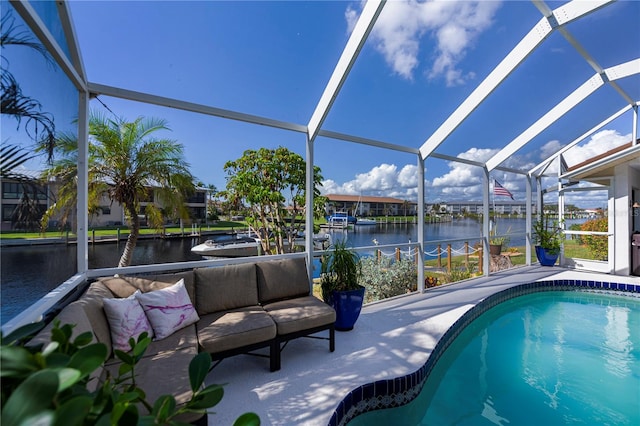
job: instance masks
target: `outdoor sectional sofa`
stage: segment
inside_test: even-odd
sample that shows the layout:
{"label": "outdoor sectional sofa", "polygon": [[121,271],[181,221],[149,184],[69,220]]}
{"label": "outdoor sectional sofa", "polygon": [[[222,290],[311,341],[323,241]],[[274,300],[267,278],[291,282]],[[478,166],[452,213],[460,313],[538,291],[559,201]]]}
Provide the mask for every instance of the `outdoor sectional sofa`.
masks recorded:
{"label": "outdoor sectional sofa", "polygon": [[[335,310],[310,294],[305,258],[298,257],[278,260],[199,268],[183,272],[141,277],[119,276],[102,278],[90,284],[86,292],[77,300],[66,306],[56,317],[63,323],[75,323],[74,336],[90,330],[97,341],[105,344],[111,354],[115,343],[105,306],[144,295],[153,297],[174,289],[183,283],[191,303],[191,315],[196,321],[159,340],[155,338],[136,367],[138,385],[146,391],[149,402],[164,394],[174,395],[178,404],[186,402],[191,396],[188,373],[189,362],[198,352],[207,351],[214,361],[268,347],[271,372],[281,368],[281,350],[289,340],[327,330],[330,352],[335,350]],[[107,371],[116,376],[120,361],[111,356],[89,385],[96,387],[105,376]],[[48,341],[50,325],[31,341],[39,343]],[[150,313],[145,306],[145,312],[150,319]]]}

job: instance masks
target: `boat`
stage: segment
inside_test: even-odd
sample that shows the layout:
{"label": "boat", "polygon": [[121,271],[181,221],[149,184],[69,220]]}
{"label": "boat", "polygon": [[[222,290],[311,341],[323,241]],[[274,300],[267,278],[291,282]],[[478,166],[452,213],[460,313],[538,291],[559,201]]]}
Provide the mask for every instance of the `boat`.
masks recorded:
{"label": "boat", "polygon": [[225,235],[224,237],[215,239],[209,239],[202,243],[191,248],[191,252],[202,256],[206,258],[233,257],[240,257],[257,256],[260,248],[260,238],[243,235]]}
{"label": "boat", "polygon": [[[195,246],[191,249],[192,253],[200,255],[206,258],[235,257],[240,257],[257,256],[261,251],[261,239],[252,232],[247,233],[229,234],[217,238],[207,240],[203,243]],[[314,249],[318,250],[324,250],[331,245],[331,238],[330,234],[324,233],[322,234],[313,234]],[[295,239],[297,245],[304,246],[306,237],[302,234]],[[285,240],[285,246],[288,247],[288,242]]]}
{"label": "boat", "polygon": [[356,225],[361,226],[366,226],[377,225],[377,221],[374,219],[361,218],[357,218],[357,220]]}
{"label": "boat", "polygon": [[356,224],[358,219],[356,217],[352,216],[347,213],[343,212],[337,212],[327,217],[327,222],[329,222],[335,219],[340,220],[344,220],[346,219],[347,224]]}

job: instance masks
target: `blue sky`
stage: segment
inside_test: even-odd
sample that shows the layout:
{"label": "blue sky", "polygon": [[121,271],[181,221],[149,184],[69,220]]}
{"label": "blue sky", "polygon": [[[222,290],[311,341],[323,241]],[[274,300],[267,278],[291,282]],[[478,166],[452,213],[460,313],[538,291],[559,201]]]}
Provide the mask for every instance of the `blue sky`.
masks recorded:
{"label": "blue sky", "polygon": [[[262,1],[256,2],[72,1],[71,9],[87,74],[90,81],[305,125],[309,120],[361,10],[361,2],[331,1]],[[404,2],[389,1],[383,11],[324,124],[325,129],[418,148],[543,16],[532,3],[524,1]],[[595,73],[558,32],[552,34],[438,149],[438,153],[480,160],[487,159]],[[117,115],[131,119],[141,115],[166,118],[172,130],[164,136],[183,142],[193,174],[201,181],[225,188],[224,162],[240,157],[245,149],[283,146],[305,155],[305,135],[100,96],[101,100]],[[318,137],[315,147],[315,163],[322,168],[326,192],[392,196],[416,199],[416,158],[412,155]],[[621,1],[568,25],[568,29],[604,69],[640,57],[637,29],[640,15],[640,1]],[[530,168],[553,148],[563,146],[624,106],[622,98],[610,87],[604,87],[507,161],[513,167]],[[435,159],[426,159],[427,201],[439,202],[481,198],[481,172],[476,168]],[[631,114],[626,114],[566,154],[572,165],[631,139]],[[498,171],[492,174],[520,200],[525,200],[523,177]],[[602,207],[604,193],[582,193],[570,200],[583,207]],[[636,99],[640,98],[640,80],[636,75],[619,82]],[[566,2],[547,2],[553,10]],[[105,111],[95,100],[90,107]]]}

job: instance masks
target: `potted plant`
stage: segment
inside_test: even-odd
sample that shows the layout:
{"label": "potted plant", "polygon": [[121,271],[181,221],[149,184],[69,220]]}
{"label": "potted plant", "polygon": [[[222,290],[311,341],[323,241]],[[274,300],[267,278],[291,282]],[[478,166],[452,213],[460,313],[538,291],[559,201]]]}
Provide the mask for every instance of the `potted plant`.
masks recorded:
{"label": "potted plant", "polygon": [[321,265],[321,282],[322,296],[325,302],[333,307],[336,312],[336,318],[335,329],[341,331],[352,330],[363,306],[365,288],[357,283],[361,273],[360,257],[353,251],[347,248],[345,240],[334,244],[333,250],[323,257]]}
{"label": "potted plant", "polygon": [[500,255],[503,248],[505,246],[508,244],[509,238],[505,236],[503,237],[490,237],[489,244],[490,254],[493,255]]}
{"label": "potted plant", "polygon": [[561,243],[561,231],[557,221],[552,220],[548,215],[543,215],[540,219],[534,222],[533,227],[533,233],[535,244],[536,255],[541,265],[546,266],[553,266],[559,256]]}
{"label": "potted plant", "polygon": [[510,240],[508,235],[511,229],[509,226],[508,230],[506,235],[502,236],[497,236],[497,225],[490,231],[489,245],[490,255],[500,255],[503,248],[506,248]]}

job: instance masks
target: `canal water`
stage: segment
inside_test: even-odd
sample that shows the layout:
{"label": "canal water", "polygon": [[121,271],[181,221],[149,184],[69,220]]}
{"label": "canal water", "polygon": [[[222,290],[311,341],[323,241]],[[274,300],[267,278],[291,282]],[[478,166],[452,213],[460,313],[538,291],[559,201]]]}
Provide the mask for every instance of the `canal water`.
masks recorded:
{"label": "canal water", "polygon": [[[51,245],[2,247],[1,252],[0,288],[1,294],[0,322],[3,324],[28,307],[74,274],[76,270],[76,245],[55,244]],[[202,260],[201,257],[190,252],[191,247],[200,243],[200,238],[139,240],[134,252],[132,265]],[[380,245],[409,243],[417,241],[417,224],[356,226],[354,230],[344,231],[333,231],[333,240],[347,238],[347,246],[362,247],[375,245],[374,239]],[[432,241],[463,238],[468,238],[471,245],[480,238],[481,224],[471,219],[458,219],[451,222],[435,224],[425,224],[425,241]],[[117,266],[125,242],[118,243],[102,243],[89,246],[89,265],[90,269]],[[505,219],[498,221],[498,233],[525,234],[525,219]],[[510,240],[509,246],[524,246],[524,235],[514,236]],[[426,244],[425,252],[435,251],[435,245]],[[461,247],[465,242],[451,243],[454,249]]]}

